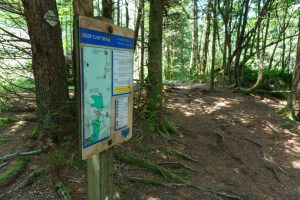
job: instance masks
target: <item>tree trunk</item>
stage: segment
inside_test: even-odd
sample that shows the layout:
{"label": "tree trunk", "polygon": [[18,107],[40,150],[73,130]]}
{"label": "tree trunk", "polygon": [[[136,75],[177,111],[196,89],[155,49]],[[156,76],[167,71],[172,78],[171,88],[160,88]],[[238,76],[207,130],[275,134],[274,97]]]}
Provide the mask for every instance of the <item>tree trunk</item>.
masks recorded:
{"label": "tree trunk", "polygon": [[144,15],[144,0],[140,0],[139,3],[138,12],[135,26],[134,33],[134,50],[136,50],[136,46],[139,34],[139,29],[141,25],[141,21],[145,19],[142,19],[142,15]]}
{"label": "tree trunk", "polygon": [[144,59],[145,43],[144,45],[145,39],[144,22],[145,17],[144,14],[144,0],[140,0],[141,6],[140,22],[141,26],[140,24],[141,28],[140,26],[141,32],[141,52],[140,69],[141,67],[140,72],[140,78],[141,86],[144,86]]}
{"label": "tree trunk", "polygon": [[[255,91],[261,84],[263,80],[264,56],[265,56],[266,48],[266,44],[269,30],[270,20],[270,14],[268,14],[267,23],[265,32],[263,41],[262,48],[263,49],[261,54],[259,53],[258,54],[259,58],[258,71],[258,75],[256,83],[248,90],[247,89],[246,93],[250,93]],[[258,34],[260,34],[260,27],[258,30]],[[259,47],[258,50],[259,51]]]}
{"label": "tree trunk", "polygon": [[298,24],[299,32],[298,43],[296,60],[296,64],[294,69],[292,86],[291,95],[292,96],[291,98],[292,114],[295,119],[299,121],[300,121],[300,17],[299,20],[299,26]]}
{"label": "tree trunk", "polygon": [[119,27],[120,23],[120,0],[117,0],[117,24]]}
{"label": "tree trunk", "polygon": [[150,116],[153,124],[158,125],[162,118],[162,109],[163,93],[162,88],[163,90],[162,83],[162,36],[163,14],[163,1],[151,0],[150,1],[149,26],[149,37],[148,60],[148,66],[147,89],[147,109],[151,112]]}
{"label": "tree trunk", "polygon": [[113,20],[113,1],[111,0],[102,0],[102,16],[109,19]]}
{"label": "tree trunk", "polygon": [[215,68],[216,47],[217,31],[217,25],[218,27],[217,20],[217,0],[214,0],[214,4],[212,8],[213,14],[213,33],[212,50],[212,54],[211,71],[211,78],[210,89],[213,90],[214,90],[214,82],[215,76],[214,72]]}
{"label": "tree trunk", "polygon": [[41,130],[45,128],[51,120],[51,113],[56,110],[58,106],[69,98],[67,79],[67,71],[66,64],[63,52],[61,30],[59,21],[56,26],[52,26],[45,21],[42,17],[51,9],[58,18],[57,6],[55,0],[39,1],[41,0],[22,0],[26,22],[28,27],[28,31],[31,43],[32,55],[32,64],[35,81],[38,124],[38,129]]}
{"label": "tree trunk", "polygon": [[126,26],[128,29],[129,25],[129,9],[128,11],[129,7],[128,9],[129,3],[128,5],[128,0],[125,0],[126,14]]}
{"label": "tree trunk", "polygon": [[78,17],[79,16],[93,17],[94,16],[93,11],[93,1],[91,0],[73,0],[73,10],[74,18]]}
{"label": "tree trunk", "polygon": [[248,15],[249,9],[249,0],[246,0],[242,2],[244,4],[241,10],[240,16],[238,24],[238,30],[236,44],[236,52],[234,70],[235,74],[235,85],[236,87],[240,86],[241,71],[240,66],[240,60],[242,53],[243,49],[243,45],[245,37],[245,33],[247,22]]}
{"label": "tree trunk", "polygon": [[[76,35],[75,33],[76,25],[75,23],[78,16],[94,17],[93,8],[93,0],[73,0],[73,40],[72,39],[74,45],[76,45]],[[73,68],[74,85],[78,84],[77,83],[77,68],[76,57],[75,46],[73,46],[72,60],[73,62]],[[76,99],[77,94],[77,90],[75,90],[75,94],[74,95]]]}
{"label": "tree trunk", "polygon": [[203,53],[202,66],[201,65],[202,71],[201,69],[202,73],[205,73],[207,63],[207,59],[209,43],[210,32],[211,22],[211,0],[208,0],[207,3],[206,10],[206,28],[205,37]]}
{"label": "tree trunk", "polygon": [[198,48],[198,11],[197,0],[193,0],[193,26],[192,43],[192,49],[191,53],[189,69],[190,73],[190,76],[194,75],[193,74],[193,72],[195,72],[197,67],[196,66],[198,62],[197,60]]}

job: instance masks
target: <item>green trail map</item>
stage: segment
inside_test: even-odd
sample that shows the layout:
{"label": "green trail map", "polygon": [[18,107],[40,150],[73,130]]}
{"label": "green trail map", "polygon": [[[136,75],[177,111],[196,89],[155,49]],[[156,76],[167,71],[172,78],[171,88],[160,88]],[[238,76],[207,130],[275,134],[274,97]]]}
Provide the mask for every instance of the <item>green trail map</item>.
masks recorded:
{"label": "green trail map", "polygon": [[82,55],[84,60],[82,68],[83,108],[83,146],[86,147],[109,137],[111,133],[110,134],[111,113],[112,73],[112,52],[110,49],[106,49],[97,47],[83,47]]}

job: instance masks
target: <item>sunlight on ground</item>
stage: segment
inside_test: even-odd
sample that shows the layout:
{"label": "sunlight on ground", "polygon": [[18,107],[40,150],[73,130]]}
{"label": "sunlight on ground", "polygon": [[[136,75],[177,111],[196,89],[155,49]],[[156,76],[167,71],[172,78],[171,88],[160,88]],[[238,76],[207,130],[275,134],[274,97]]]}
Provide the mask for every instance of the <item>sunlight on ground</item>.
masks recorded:
{"label": "sunlight on ground", "polygon": [[14,124],[14,125],[10,127],[8,132],[7,135],[10,134],[18,133],[16,132],[18,131],[25,126],[28,125],[28,122],[24,121],[20,121],[15,123]]}
{"label": "sunlight on ground", "polygon": [[287,140],[284,144],[284,145],[286,149],[285,151],[290,154],[298,156],[300,155],[300,146],[299,139],[298,137],[294,137],[291,139]]}
{"label": "sunlight on ground", "polygon": [[160,198],[148,197],[147,200],[160,200]]}
{"label": "sunlight on ground", "polygon": [[300,169],[300,160],[296,160],[291,162],[293,167],[297,169]]}

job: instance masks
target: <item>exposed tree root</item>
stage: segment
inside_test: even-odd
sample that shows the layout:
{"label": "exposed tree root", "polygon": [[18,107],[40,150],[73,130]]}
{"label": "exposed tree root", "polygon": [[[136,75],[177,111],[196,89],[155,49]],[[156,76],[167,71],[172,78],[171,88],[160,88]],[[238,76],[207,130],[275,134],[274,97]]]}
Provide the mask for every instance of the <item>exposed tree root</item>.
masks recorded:
{"label": "exposed tree root", "polygon": [[126,176],[127,179],[132,182],[137,182],[147,184],[158,186],[162,186],[174,189],[174,184],[172,184],[166,183],[161,180],[152,178],[148,178],[132,177]]}
{"label": "exposed tree root", "polygon": [[189,156],[177,150],[173,149],[169,149],[168,148],[167,153],[175,155],[178,155],[182,157],[187,160],[197,163],[199,163],[197,159],[196,161],[196,159]]}
{"label": "exposed tree root", "polygon": [[48,148],[47,146],[43,146],[42,148],[36,150],[25,152],[17,152],[6,155],[0,157],[0,161],[5,161],[16,157],[23,156],[35,155],[36,154],[42,153],[42,152],[47,150]]}
{"label": "exposed tree root", "polygon": [[159,127],[160,131],[165,134],[168,135],[175,134],[179,133],[179,131],[171,122],[166,119],[164,119],[162,123]]}
{"label": "exposed tree root", "polygon": [[17,160],[13,162],[9,168],[5,171],[3,172],[5,173],[0,174],[0,186],[3,187],[8,185],[12,182],[22,173],[25,168],[25,161],[22,159],[17,159]]}
{"label": "exposed tree root", "polygon": [[138,166],[139,167],[145,168],[153,172],[154,173],[161,175],[164,179],[168,180],[172,179],[177,181],[178,182],[183,182],[183,178],[180,177],[175,174],[174,174],[169,170],[152,162],[144,160],[132,155],[125,153],[115,153],[114,156],[119,160],[126,163]]}
{"label": "exposed tree root", "polygon": [[180,167],[190,170],[191,171],[198,172],[200,172],[196,170],[180,162],[160,162],[157,164],[162,165],[171,165]]}
{"label": "exposed tree root", "polygon": [[1,169],[7,165],[7,163],[5,162],[0,164],[0,169]]}
{"label": "exposed tree root", "polygon": [[72,199],[71,194],[69,190],[66,185],[62,182],[61,181],[55,184],[55,190],[59,198],[59,199],[64,200],[70,200]]}
{"label": "exposed tree root", "polygon": [[259,147],[263,147],[263,145],[245,136],[244,137],[246,141],[247,139],[247,141],[256,145]]}
{"label": "exposed tree root", "polygon": [[43,169],[39,169],[35,171],[30,174],[25,180],[21,182],[19,188],[21,188],[21,189],[29,186],[33,184],[42,174],[43,173]]}
{"label": "exposed tree root", "polygon": [[[163,186],[167,187],[182,186],[188,187],[193,189],[207,193],[211,193],[218,196],[238,200],[244,200],[246,195],[242,194],[224,190],[214,189],[205,188],[200,186],[198,186],[172,173],[171,171],[152,162],[144,160],[135,156],[124,153],[118,153],[114,155],[117,159],[123,162],[145,168],[157,174],[159,174],[168,182],[166,183],[160,180],[151,178],[147,178],[127,177],[127,178],[132,181],[136,181],[148,184]],[[173,179],[176,183],[170,183]]]}

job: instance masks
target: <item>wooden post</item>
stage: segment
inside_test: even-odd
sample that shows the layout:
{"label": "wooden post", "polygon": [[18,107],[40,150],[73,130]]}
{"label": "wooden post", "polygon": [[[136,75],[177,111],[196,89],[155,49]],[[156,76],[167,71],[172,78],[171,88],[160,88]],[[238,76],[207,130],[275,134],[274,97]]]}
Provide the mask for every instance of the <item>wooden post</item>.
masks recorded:
{"label": "wooden post", "polygon": [[[113,198],[113,152],[112,148],[111,148],[107,150],[91,156],[87,161],[88,186],[88,199],[91,200],[112,200]],[[113,24],[113,21],[110,19],[102,17],[94,17],[97,19],[109,23]]]}
{"label": "wooden post", "polygon": [[101,152],[101,153],[93,155],[87,161],[88,185],[88,199],[91,200],[112,200],[113,194],[113,153],[112,149],[109,149],[109,150]]}
{"label": "wooden post", "polygon": [[[83,148],[83,144],[80,140],[80,147],[83,159],[87,159],[88,192],[88,200],[113,200],[113,146],[121,143],[130,139],[132,135],[132,125],[133,103],[133,97],[132,93],[129,93],[124,95],[128,98],[128,105],[129,109],[128,118],[128,123],[126,127],[119,130],[114,130],[115,123],[112,119],[111,124],[111,128],[112,134],[110,138],[106,140],[90,146],[87,148]],[[76,39],[75,38],[76,46],[76,63],[78,80],[77,81],[77,95],[76,95],[78,103],[78,121],[80,136],[82,140],[82,127],[81,118],[83,114],[81,102],[82,102],[82,80],[81,63],[83,58],[80,59],[81,51],[85,46],[89,46],[89,43],[80,43],[80,36],[79,31],[81,27],[88,29],[97,30],[110,34],[115,34],[124,37],[131,38],[132,42],[132,48],[130,45],[125,47],[131,52],[133,52],[133,39],[134,33],[132,30],[126,29],[113,25],[113,20],[101,17],[96,17],[97,20],[85,17],[79,17],[76,21],[76,27],[75,31]],[[112,108],[114,108],[116,97],[112,96]],[[115,110],[112,110],[111,116],[115,116]],[[98,20],[106,22],[107,23],[100,22]],[[112,24],[110,26],[106,23]],[[96,153],[101,151],[101,153]]]}

